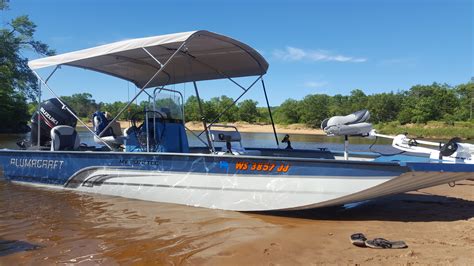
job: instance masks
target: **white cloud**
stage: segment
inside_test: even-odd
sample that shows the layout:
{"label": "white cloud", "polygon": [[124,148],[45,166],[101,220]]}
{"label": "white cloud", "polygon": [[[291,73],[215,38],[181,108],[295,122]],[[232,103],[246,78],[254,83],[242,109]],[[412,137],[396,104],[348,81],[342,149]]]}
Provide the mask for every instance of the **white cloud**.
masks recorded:
{"label": "white cloud", "polygon": [[350,57],[345,55],[335,54],[329,51],[323,50],[306,50],[289,46],[288,46],[283,50],[278,49],[274,50],[273,54],[275,58],[285,61],[299,61],[303,60],[316,61],[322,61],[349,62],[358,63],[362,62],[366,62],[367,60],[366,58]]}
{"label": "white cloud", "polygon": [[325,81],[309,81],[304,83],[304,86],[310,88],[318,88],[326,86],[329,83]]}

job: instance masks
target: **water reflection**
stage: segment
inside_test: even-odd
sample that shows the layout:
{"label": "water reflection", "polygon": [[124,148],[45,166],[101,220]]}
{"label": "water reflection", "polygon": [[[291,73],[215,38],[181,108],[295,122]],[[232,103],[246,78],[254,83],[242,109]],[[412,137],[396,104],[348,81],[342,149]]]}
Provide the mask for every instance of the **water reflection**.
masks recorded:
{"label": "water reflection", "polygon": [[78,263],[82,262],[103,263],[111,262],[124,263],[155,263],[180,264],[192,255],[217,245],[225,247],[227,239],[233,239],[231,245],[257,237],[267,230],[271,230],[275,226],[242,213],[181,206],[177,205],[142,201],[108,196],[80,194],[69,191],[29,187],[0,181],[0,234],[2,238],[0,244],[0,259],[6,266],[10,262],[16,264],[20,262],[28,264],[40,261],[51,263]]}

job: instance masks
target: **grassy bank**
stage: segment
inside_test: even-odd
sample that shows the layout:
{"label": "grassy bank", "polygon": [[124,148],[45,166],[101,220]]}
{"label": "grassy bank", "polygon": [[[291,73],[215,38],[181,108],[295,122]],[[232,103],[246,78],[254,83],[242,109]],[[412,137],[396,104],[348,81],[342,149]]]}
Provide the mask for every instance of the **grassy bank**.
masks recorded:
{"label": "grassy bank", "polygon": [[470,140],[474,139],[474,122],[459,122],[449,123],[437,121],[432,121],[425,124],[410,124],[402,125],[398,122],[394,121],[395,122],[382,123],[375,126],[378,131],[385,134],[396,134],[407,133],[411,136],[414,136],[422,138],[447,139],[454,137],[459,137]]}

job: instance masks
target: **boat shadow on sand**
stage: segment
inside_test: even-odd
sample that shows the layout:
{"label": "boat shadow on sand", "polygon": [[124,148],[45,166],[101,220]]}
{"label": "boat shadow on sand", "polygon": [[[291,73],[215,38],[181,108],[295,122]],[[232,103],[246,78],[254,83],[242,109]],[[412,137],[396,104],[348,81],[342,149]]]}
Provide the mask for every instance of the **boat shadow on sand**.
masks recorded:
{"label": "boat shadow on sand", "polygon": [[42,246],[18,240],[8,240],[0,238],[0,257],[9,255],[20,252],[27,251],[35,250],[41,248],[42,248]]}
{"label": "boat shadow on sand", "polygon": [[[467,220],[474,217],[474,201],[446,196],[432,194],[424,192],[419,192],[416,194],[412,193],[408,193],[391,196],[373,200],[347,207],[333,207],[295,211],[288,212],[278,211],[273,212],[259,213],[265,215],[280,216],[296,218],[317,220],[362,221],[374,221],[372,220],[387,221],[416,222],[445,222],[463,220]],[[474,186],[474,184],[460,184],[460,186]]]}

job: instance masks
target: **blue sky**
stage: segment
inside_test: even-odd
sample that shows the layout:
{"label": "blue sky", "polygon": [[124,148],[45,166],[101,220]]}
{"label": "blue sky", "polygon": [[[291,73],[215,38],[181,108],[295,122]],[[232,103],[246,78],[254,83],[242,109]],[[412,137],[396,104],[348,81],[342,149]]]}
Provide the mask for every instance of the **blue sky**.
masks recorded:
{"label": "blue sky", "polygon": [[[473,1],[464,0],[428,1],[413,0],[387,1],[239,1],[86,1],[10,0],[10,10],[1,12],[2,24],[16,16],[26,13],[37,25],[37,39],[47,43],[59,53],[67,52],[125,39],[201,29],[205,29],[233,37],[257,49],[269,61],[270,67],[265,79],[272,105],[277,105],[288,98],[300,99],[309,94],[323,93],[330,94],[349,94],[352,89],[362,89],[368,94],[409,89],[413,85],[437,82],[455,85],[469,81],[474,74],[473,31],[474,18]],[[109,102],[117,100],[125,100],[135,91],[133,85],[117,79],[88,71],[64,67],[51,79],[51,85],[61,96],[79,92],[89,92],[99,101]],[[226,94],[235,98],[239,91],[228,82],[202,82],[201,89],[204,98]],[[258,86],[246,98],[256,99],[262,105],[265,99]],[[175,85],[176,89],[184,90],[189,97],[193,88],[189,85]],[[244,85],[251,82],[247,79],[243,79]]]}

